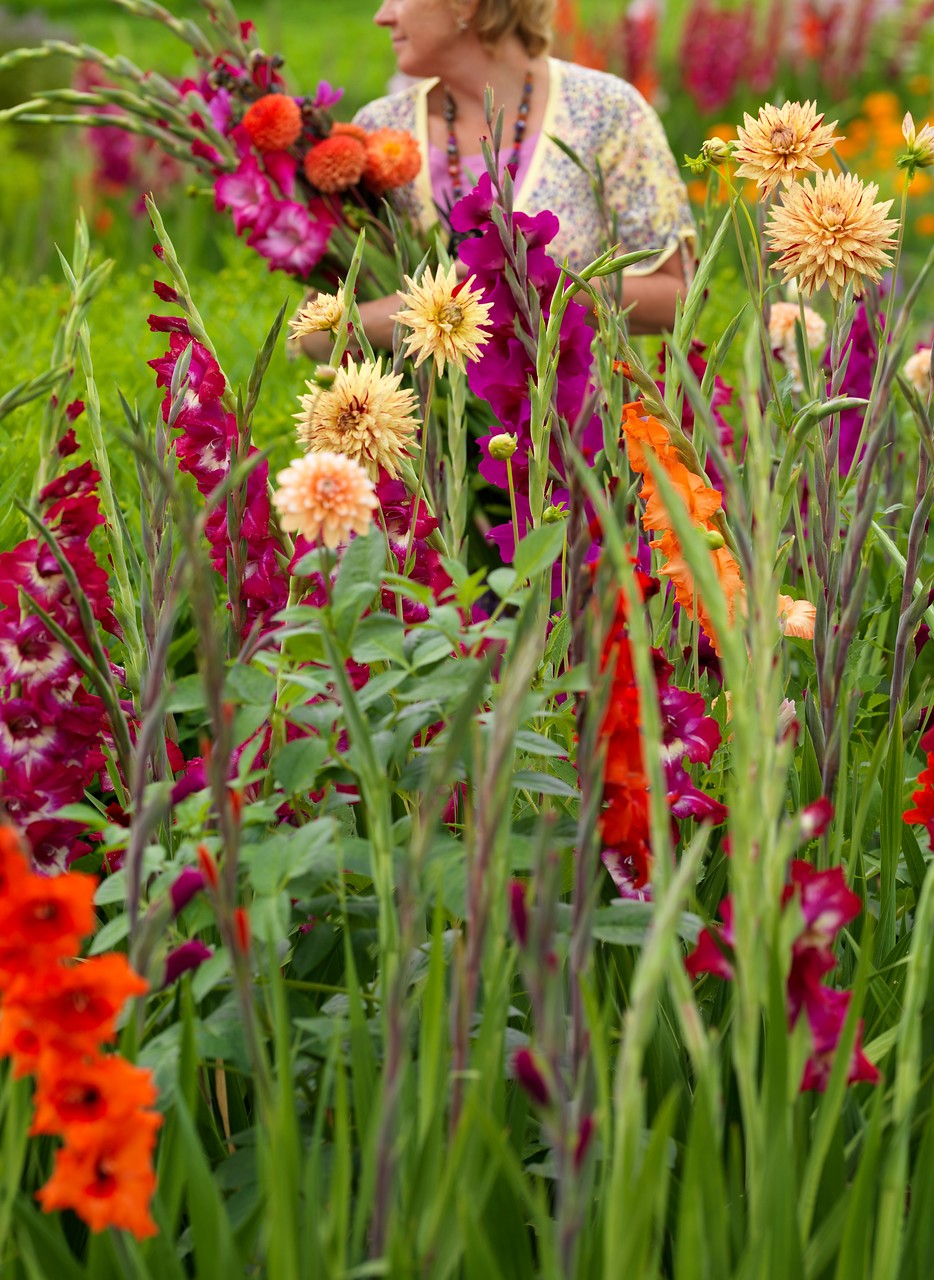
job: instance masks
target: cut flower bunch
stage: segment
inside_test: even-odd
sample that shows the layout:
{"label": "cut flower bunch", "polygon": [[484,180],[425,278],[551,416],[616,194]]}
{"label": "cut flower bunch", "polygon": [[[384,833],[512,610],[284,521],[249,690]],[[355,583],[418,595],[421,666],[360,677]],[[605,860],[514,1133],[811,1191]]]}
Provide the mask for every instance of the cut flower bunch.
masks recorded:
{"label": "cut flower bunch", "polygon": [[[495,162],[451,212],[462,271],[439,245],[422,262],[394,261],[396,349],[371,350],[355,302],[371,233],[365,227],[290,324],[331,338],[330,361],[303,369],[281,358],[285,313],[255,291],[269,329],[241,386],[230,376],[232,335],[212,319],[152,199],[154,313],[126,323],[136,385],[99,386],[93,360],[104,273],[79,222],[52,371],[0,389],[0,412],[40,437],[35,483],[0,552],[0,788],[4,807],[0,1043],[10,1059],[3,1095],[0,1245],[25,1276],[190,1276],[672,1277],[929,1277],[934,1269],[932,1057],[934,577],[928,522],[934,502],[927,263],[920,279],[898,278],[910,182],[898,215],[857,177],[826,169],[837,131],[810,102],[771,104],[693,162],[729,200],[706,208],[698,266],[663,352],[628,333],[619,275],[645,255],[608,252],[572,273],[550,257],[557,216],[519,212]],[[232,162],[272,183],[284,165],[324,203],[328,182],[366,183],[366,139],[338,127],[304,139],[311,115],[279,89],[269,60],[253,60],[262,77],[235,107],[249,147]],[[735,242],[741,270],[726,331],[711,331],[708,307]],[[288,379],[293,414],[268,409],[274,378]],[[921,124],[904,134],[916,170],[928,154]],[[740,166],[763,200],[749,209],[734,189]],[[232,41],[234,10],[218,0],[205,6]]]}

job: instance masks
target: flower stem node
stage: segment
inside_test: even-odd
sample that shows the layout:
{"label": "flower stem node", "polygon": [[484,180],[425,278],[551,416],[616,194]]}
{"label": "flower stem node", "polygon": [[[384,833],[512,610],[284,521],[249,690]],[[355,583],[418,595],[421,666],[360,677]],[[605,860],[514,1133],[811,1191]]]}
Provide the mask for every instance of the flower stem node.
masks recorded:
{"label": "flower stem node", "polygon": [[499,461],[505,461],[514,455],[518,446],[518,436],[508,433],[502,433],[494,436],[489,440],[488,447],[489,456],[493,459]]}

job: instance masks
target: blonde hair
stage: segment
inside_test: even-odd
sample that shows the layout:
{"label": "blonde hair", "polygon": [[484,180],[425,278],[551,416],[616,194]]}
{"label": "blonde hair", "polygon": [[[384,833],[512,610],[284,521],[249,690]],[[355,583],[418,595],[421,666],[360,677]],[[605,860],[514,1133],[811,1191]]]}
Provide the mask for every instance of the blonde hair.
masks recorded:
{"label": "blonde hair", "polygon": [[536,57],[548,51],[552,36],[552,24],[555,0],[477,0],[471,26],[486,47],[493,48],[506,37],[516,34],[530,57]]}

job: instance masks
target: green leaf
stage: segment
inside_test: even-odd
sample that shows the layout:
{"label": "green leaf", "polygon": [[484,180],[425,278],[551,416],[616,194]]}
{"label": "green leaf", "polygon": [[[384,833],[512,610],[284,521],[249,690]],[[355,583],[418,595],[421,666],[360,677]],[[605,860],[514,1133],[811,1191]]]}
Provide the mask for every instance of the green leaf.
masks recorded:
{"label": "green leaf", "polygon": [[375,527],[366,537],[354,537],[341,554],[340,564],[332,596],[335,618],[340,618],[348,613],[357,618],[361,616],[379,588],[386,555],[386,542],[381,532]]}
{"label": "green leaf", "polygon": [[229,668],[225,682],[225,696],[244,704],[270,706],[274,700],[276,691],[276,681],[274,677],[255,666],[238,663]]}
{"label": "green leaf", "polygon": [[128,936],[130,927],[129,914],[121,913],[106,923],[93,938],[89,951],[90,956],[113,950],[115,946]]}
{"label": "green leaf", "polygon": [[546,569],[550,568],[560,555],[564,544],[566,531],[563,520],[553,524],[547,524],[535,529],[519,542],[512,565],[516,578],[520,580],[531,579]]}
{"label": "green leaf", "polygon": [[329,750],[327,739],[318,737],[306,737],[286,743],[275,756],[273,770],[275,780],[289,796],[306,794],[313,789]]}

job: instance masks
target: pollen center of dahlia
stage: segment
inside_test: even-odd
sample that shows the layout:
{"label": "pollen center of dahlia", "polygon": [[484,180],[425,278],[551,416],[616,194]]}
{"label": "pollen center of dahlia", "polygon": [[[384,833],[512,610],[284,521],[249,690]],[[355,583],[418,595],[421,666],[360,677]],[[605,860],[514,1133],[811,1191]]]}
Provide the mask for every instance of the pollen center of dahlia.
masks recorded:
{"label": "pollen center of dahlia", "polygon": [[844,210],[837,203],[831,203],[824,208],[822,220],[825,227],[829,230],[835,231],[841,229],[845,221],[846,216]]}
{"label": "pollen center of dahlia", "polygon": [[441,306],[438,313],[438,321],[439,325],[450,330],[458,326],[463,321],[464,315],[462,309],[458,304],[452,301],[448,301]]}
{"label": "pollen center of dahlia", "polygon": [[773,129],[770,136],[770,144],[776,151],[783,152],[787,152],[792,149],[795,143],[795,133],[788,125],[782,125]]}

